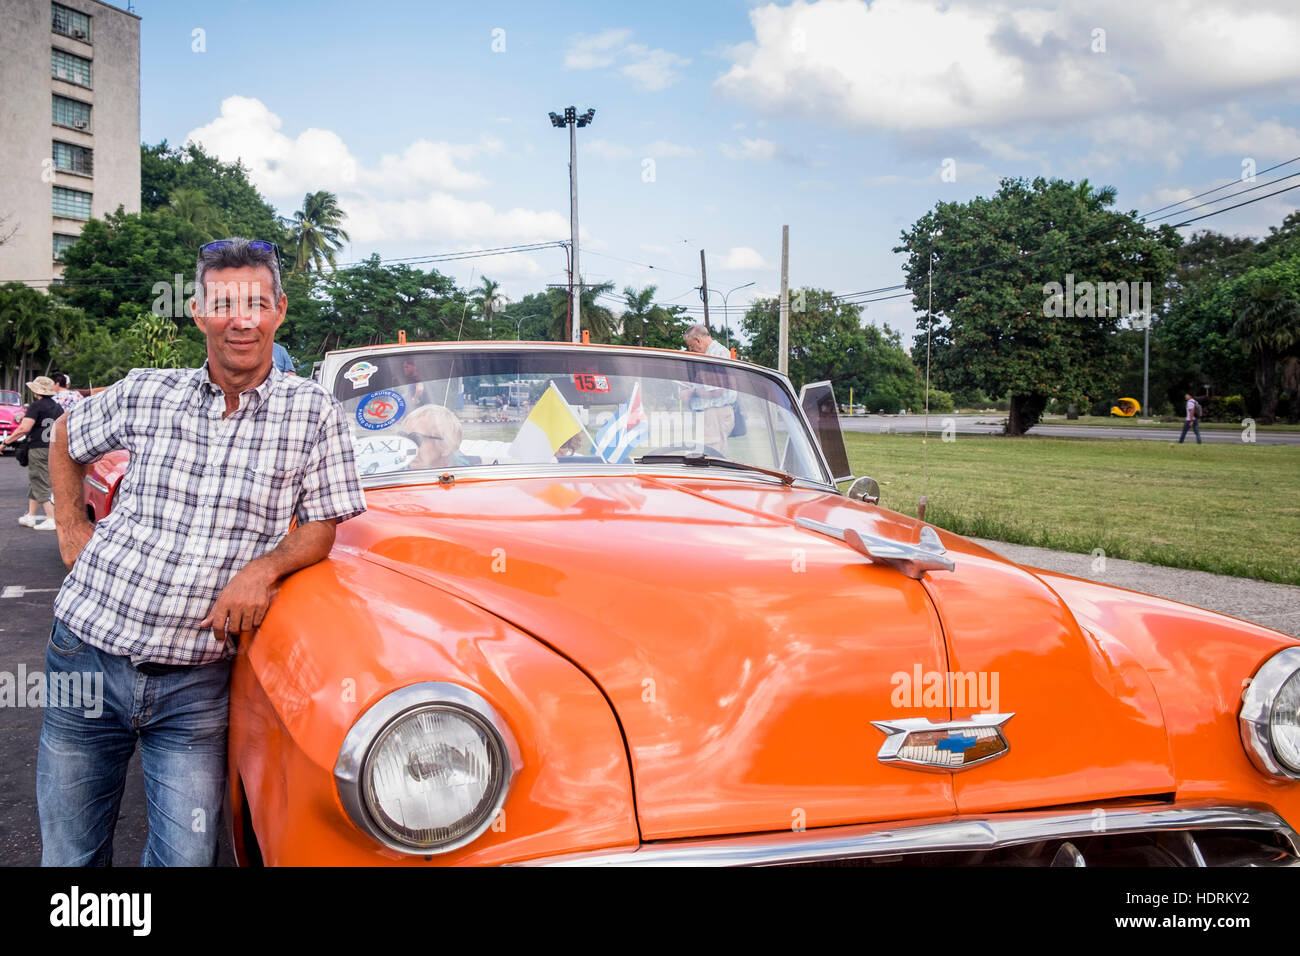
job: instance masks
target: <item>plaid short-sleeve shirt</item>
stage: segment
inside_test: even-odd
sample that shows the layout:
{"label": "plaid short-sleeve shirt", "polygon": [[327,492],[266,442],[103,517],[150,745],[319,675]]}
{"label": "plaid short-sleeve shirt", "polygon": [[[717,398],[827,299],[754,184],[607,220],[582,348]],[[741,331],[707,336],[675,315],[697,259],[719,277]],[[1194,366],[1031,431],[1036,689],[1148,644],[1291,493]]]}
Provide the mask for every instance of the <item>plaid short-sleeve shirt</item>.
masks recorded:
{"label": "plaid short-sleeve shirt", "polygon": [[201,369],[141,369],[65,414],[69,455],[84,464],[116,448],[131,454],[110,514],[98,523],[55,600],[54,615],[83,640],[107,652],[131,657],[134,663],[203,664],[235,654],[231,642],[216,642],[210,629],[198,627],[229,580],[250,561],[273,550],[286,535],[293,516],[301,523],[351,517],[366,510],[346,421],[337,402],[318,383],[272,370],[264,383],[241,394],[239,408],[224,419],[225,395],[209,378],[206,362]]}

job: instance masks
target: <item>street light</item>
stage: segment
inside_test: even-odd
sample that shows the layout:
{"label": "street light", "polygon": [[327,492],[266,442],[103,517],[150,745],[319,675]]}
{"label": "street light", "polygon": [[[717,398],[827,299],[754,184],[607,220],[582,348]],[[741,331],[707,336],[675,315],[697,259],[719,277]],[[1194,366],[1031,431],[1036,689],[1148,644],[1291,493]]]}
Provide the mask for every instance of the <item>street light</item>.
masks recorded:
{"label": "street light", "polygon": [[[578,244],[577,184],[576,171],[576,128],[582,128],[591,124],[594,118],[594,108],[589,108],[583,114],[578,114],[574,106],[564,108],[563,115],[552,112],[548,114],[552,125],[557,128],[568,128],[570,141],[571,237],[572,258],[569,291],[573,314],[571,337],[572,342],[576,343],[581,340],[581,312],[580,308],[581,280],[579,271]],[[578,291],[574,293],[575,279]]]}
{"label": "street light", "polygon": [[1149,312],[1138,312],[1129,316],[1131,328],[1144,330],[1144,364],[1143,387],[1143,411],[1146,418],[1151,418],[1151,413],[1149,407],[1149,343],[1151,324],[1151,317]]}
{"label": "street light", "polygon": [[724,293],[714,289],[708,290],[723,297],[724,305],[724,324],[729,340],[731,337],[728,315],[728,299],[729,295],[739,290],[756,284],[752,281],[733,288]]}

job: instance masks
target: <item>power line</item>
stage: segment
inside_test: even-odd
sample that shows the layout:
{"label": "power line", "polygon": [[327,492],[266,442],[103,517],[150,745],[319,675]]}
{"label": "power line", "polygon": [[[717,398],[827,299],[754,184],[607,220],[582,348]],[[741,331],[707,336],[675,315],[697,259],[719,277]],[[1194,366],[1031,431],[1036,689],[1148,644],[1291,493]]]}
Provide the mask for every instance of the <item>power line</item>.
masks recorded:
{"label": "power line", "polygon": [[1178,210],[1153,219],[1144,219],[1146,223],[1154,222],[1184,214],[1195,209],[1203,209],[1215,204],[1233,199],[1254,191],[1300,176],[1300,172],[1263,183],[1241,191],[1199,205],[1193,209]]}
{"label": "power line", "polygon": [[1174,228],[1179,228],[1200,220],[1207,218],[1247,205],[1299,188],[1300,184],[1295,184],[1285,188],[1223,209],[1190,219],[1174,225]]}
{"label": "power line", "polygon": [[[1230,187],[1240,182],[1240,179],[1234,179],[1224,184],[1205,191],[1189,198],[1165,205],[1149,212],[1140,217],[1144,219],[1154,214],[1194,200]],[[1297,156],[1257,172],[1256,175],[1260,175],[1293,163],[1300,160],[1300,156]]]}

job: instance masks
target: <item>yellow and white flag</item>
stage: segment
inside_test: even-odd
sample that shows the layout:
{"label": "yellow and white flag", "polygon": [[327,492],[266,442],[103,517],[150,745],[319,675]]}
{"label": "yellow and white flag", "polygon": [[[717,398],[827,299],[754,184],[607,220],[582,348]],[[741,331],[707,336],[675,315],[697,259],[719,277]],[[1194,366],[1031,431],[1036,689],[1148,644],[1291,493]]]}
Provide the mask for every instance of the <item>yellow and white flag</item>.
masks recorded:
{"label": "yellow and white flag", "polygon": [[557,450],[582,430],[582,425],[556,387],[552,382],[530,412],[510,446],[510,457],[516,461],[532,463],[551,462]]}

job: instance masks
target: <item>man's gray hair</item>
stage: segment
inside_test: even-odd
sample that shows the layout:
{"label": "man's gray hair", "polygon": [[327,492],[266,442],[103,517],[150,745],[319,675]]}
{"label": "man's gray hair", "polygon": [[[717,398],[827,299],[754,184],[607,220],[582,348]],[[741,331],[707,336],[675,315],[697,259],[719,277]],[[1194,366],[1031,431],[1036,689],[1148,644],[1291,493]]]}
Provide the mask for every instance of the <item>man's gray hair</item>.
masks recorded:
{"label": "man's gray hair", "polygon": [[273,303],[277,306],[283,293],[280,275],[280,264],[274,250],[252,246],[253,240],[235,236],[214,248],[201,247],[196,260],[195,293],[197,305],[202,308],[206,275],[208,271],[251,266],[264,266],[268,268],[272,277],[272,290]]}
{"label": "man's gray hair", "polygon": [[712,338],[709,328],[705,325],[701,323],[696,323],[686,330],[684,337],[688,341],[693,339],[708,338]]}

